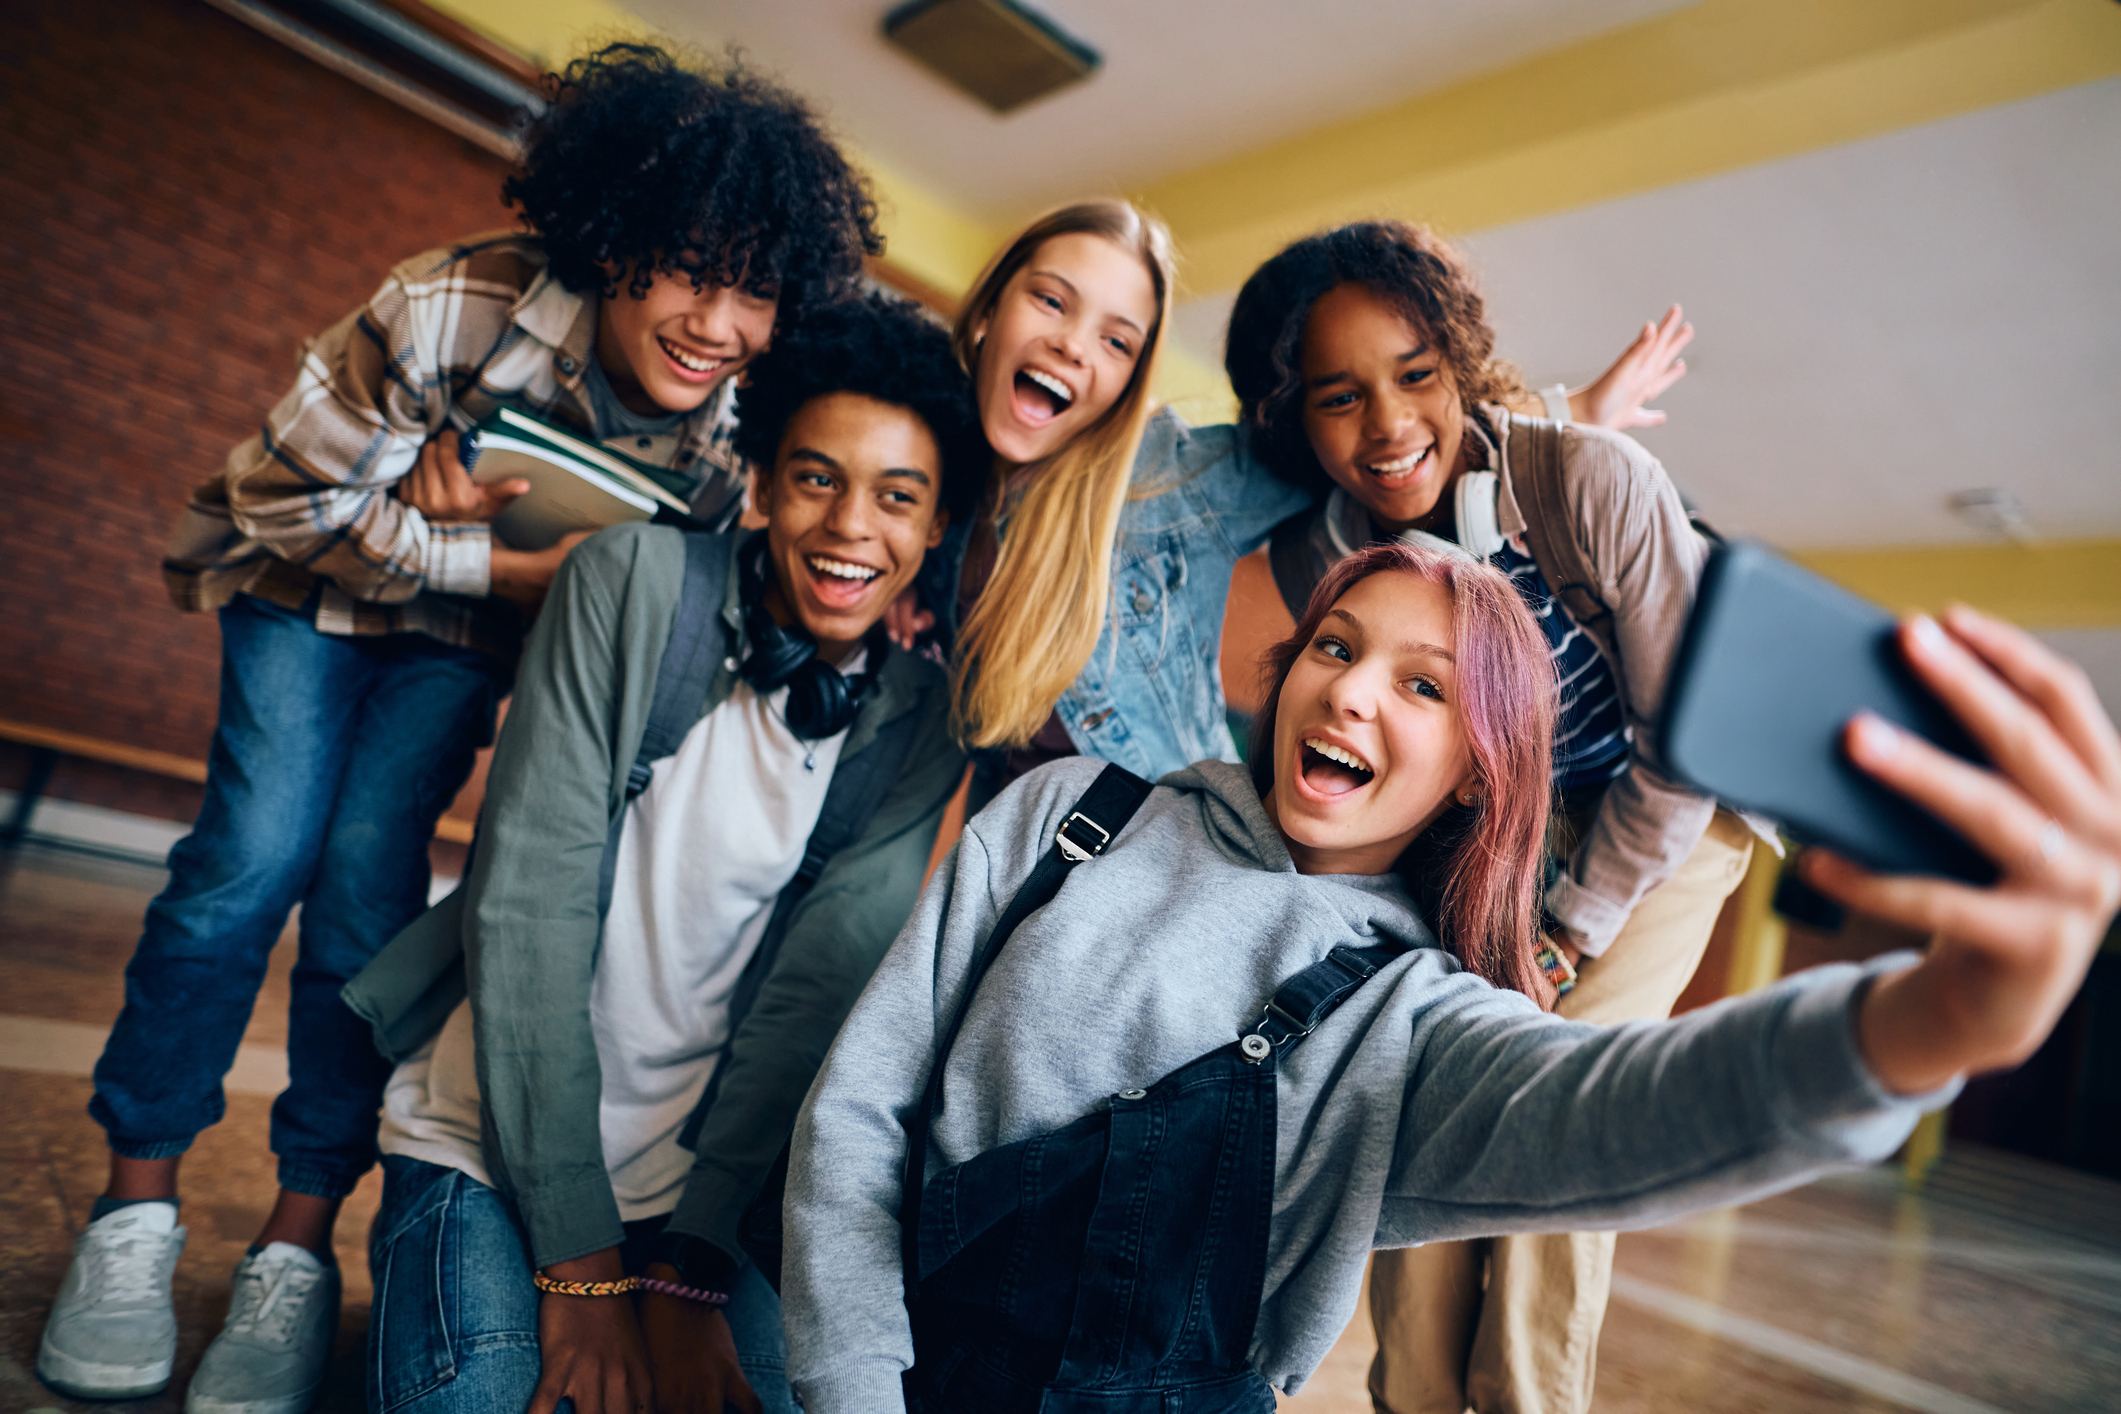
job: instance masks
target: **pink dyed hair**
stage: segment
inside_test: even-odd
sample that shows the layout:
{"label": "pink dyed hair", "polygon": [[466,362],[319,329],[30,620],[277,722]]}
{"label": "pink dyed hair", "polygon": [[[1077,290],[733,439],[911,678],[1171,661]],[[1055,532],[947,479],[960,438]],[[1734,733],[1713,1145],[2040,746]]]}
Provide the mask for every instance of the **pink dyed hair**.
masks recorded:
{"label": "pink dyed hair", "polygon": [[1481,786],[1479,803],[1469,807],[1453,801],[1410,848],[1399,866],[1444,942],[1468,969],[1496,986],[1538,997],[1536,954],[1546,831],[1552,795],[1551,761],[1556,689],[1548,647],[1532,615],[1505,575],[1471,557],[1395,543],[1371,546],[1337,563],[1319,585],[1294,633],[1262,656],[1265,704],[1254,723],[1249,754],[1254,781],[1263,796],[1272,785],[1274,736],[1280,693],[1296,660],[1314,638],[1325,615],[1355,584],[1377,573],[1408,573],[1443,588],[1450,597],[1456,646],[1456,698]]}

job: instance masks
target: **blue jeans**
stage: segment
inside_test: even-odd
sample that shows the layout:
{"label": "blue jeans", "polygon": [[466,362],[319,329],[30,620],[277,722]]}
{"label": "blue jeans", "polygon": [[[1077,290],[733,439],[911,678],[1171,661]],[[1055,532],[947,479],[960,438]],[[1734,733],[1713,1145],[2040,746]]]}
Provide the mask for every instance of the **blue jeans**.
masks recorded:
{"label": "blue jeans", "polygon": [[318,633],[309,616],[245,595],[223,608],[221,696],[204,803],[192,832],[171,850],[169,885],[147,910],[142,938],[126,971],[126,1002],[97,1065],[91,1113],[121,1157],[164,1158],[182,1154],[226,1109],[221,1081],[234,1059],[275,942],[295,904],[301,904],[298,959],[292,974],[288,1034],[289,1085],[272,1107],[270,1139],[282,1188],[323,1197],[343,1197],[373,1164],[377,1109],[390,1066],[378,1055],[370,1029],[339,999],[342,986],[427,904],[429,842],[436,821],[467,777],[477,748],[491,740],[497,702],[509,685],[504,662],[415,633],[349,638]]}
{"label": "blue jeans", "polygon": [[[368,1346],[370,1414],[522,1414],[540,1380],[541,1358],[537,1330],[540,1298],[519,1223],[505,1197],[457,1170],[401,1156],[384,1156],[384,1195],[372,1230],[370,1257],[373,1291]],[[779,1300],[764,1278],[747,1262],[736,1279],[725,1311],[743,1372],[769,1414],[794,1414],[793,1396],[787,1382]],[[636,1273],[647,1264],[650,1245],[663,1219],[626,1224],[625,1269]]]}

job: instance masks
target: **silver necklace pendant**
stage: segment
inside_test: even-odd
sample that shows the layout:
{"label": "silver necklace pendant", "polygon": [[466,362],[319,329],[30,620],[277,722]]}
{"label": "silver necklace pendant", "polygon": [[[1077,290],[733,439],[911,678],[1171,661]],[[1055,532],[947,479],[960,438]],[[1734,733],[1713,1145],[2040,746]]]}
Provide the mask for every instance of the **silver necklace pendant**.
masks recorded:
{"label": "silver necklace pendant", "polygon": [[815,767],[814,748],[807,751],[804,762],[806,770],[814,771]]}

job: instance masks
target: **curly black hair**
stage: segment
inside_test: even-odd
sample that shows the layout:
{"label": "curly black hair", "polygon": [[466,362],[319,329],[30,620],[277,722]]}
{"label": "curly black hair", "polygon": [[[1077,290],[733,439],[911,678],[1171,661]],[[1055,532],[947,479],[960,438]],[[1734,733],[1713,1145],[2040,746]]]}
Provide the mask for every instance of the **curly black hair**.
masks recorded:
{"label": "curly black hair", "polygon": [[1477,404],[1516,397],[1522,390],[1515,368],[1493,357],[1495,338],[1470,270],[1449,246],[1424,227],[1396,221],[1370,221],[1349,224],[1299,240],[1268,260],[1244,283],[1233,308],[1226,341],[1225,368],[1263,459],[1282,480],[1323,496],[1333,485],[1317,460],[1303,425],[1301,346],[1309,316],[1318,299],[1345,282],[1365,285],[1397,309],[1437,349],[1451,384],[1470,413]]}
{"label": "curly black hair", "polygon": [[501,193],[544,240],[553,273],[569,290],[616,294],[616,271],[630,271],[629,291],[641,298],[657,272],[688,274],[696,290],[710,283],[780,296],[783,318],[850,292],[861,273],[863,255],[882,253],[876,209],[865,179],[851,167],[803,100],[748,70],[734,53],[717,66],[688,67],[661,47],[618,42],[576,61],[549,81],[552,103],[530,132],[520,169],[505,182]]}
{"label": "curly black hair", "polygon": [[940,503],[956,519],[972,514],[992,465],[969,378],[953,353],[949,331],[911,301],[881,292],[871,293],[813,310],[800,324],[787,328],[752,365],[736,396],[735,450],[758,468],[772,469],[788,423],[808,400],[835,392],[855,393],[908,409],[921,418],[935,438],[942,459]]}

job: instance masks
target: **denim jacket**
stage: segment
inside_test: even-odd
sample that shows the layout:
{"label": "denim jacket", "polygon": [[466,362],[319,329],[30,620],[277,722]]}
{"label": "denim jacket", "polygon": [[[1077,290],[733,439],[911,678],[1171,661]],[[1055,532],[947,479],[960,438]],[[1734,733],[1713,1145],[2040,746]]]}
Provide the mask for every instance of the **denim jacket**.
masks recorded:
{"label": "denim jacket", "polygon": [[[1152,418],[1139,448],[1115,546],[1107,618],[1090,659],[1055,708],[1077,750],[1153,780],[1203,759],[1237,760],[1220,679],[1220,639],[1230,580],[1238,560],[1260,546],[1277,523],[1310,507],[1313,498],[1274,476],[1250,450],[1244,430],[1227,424],[1195,429],[1167,408]],[[971,530],[970,518],[952,526],[920,572],[921,597],[938,616],[939,638],[946,647],[956,637],[957,583]]]}

